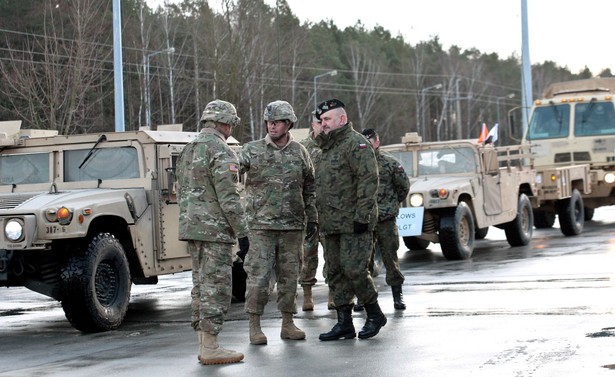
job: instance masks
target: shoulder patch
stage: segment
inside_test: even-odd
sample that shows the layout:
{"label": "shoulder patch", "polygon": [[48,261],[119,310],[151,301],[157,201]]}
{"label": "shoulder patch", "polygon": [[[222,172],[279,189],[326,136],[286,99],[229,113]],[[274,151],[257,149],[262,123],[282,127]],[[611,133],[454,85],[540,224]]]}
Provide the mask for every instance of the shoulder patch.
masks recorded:
{"label": "shoulder patch", "polygon": [[359,149],[363,149],[367,148],[367,144],[363,143],[359,143]]}
{"label": "shoulder patch", "polygon": [[401,165],[398,166],[398,171],[401,172],[405,171],[404,170],[403,166]]}

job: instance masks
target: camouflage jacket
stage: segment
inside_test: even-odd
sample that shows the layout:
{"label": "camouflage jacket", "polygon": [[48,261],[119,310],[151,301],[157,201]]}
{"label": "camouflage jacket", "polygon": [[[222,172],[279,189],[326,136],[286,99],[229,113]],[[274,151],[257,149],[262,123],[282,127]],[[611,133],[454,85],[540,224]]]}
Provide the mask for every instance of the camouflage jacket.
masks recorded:
{"label": "camouflage jacket", "polygon": [[399,203],[405,200],[410,188],[410,184],[409,179],[401,163],[390,154],[377,150],[375,151],[379,172],[379,182],[378,197],[377,201],[378,205],[378,220],[382,221],[397,217],[399,210]]}
{"label": "camouflage jacket", "polygon": [[353,233],[353,222],[370,223],[369,229],[373,230],[377,220],[378,168],[373,149],[363,135],[353,130],[352,123],[348,124],[327,134],[322,133],[315,139],[322,150],[321,159],[316,173],[317,203],[320,218],[319,229],[323,234]]}
{"label": "camouflage jacket", "polygon": [[212,128],[204,128],[195,140],[186,145],[179,157],[176,168],[177,182],[177,189],[180,213],[179,218],[179,240],[196,240],[213,242],[234,243],[236,238],[240,238],[248,235],[248,229],[244,209],[240,201],[238,181],[239,164],[237,156],[226,143],[223,136],[217,131]]}
{"label": "camouflage jacket", "polygon": [[314,139],[312,131],[309,136],[299,142],[307,149],[315,169],[317,169],[318,163],[321,157],[322,152],[320,148]]}
{"label": "camouflage jacket", "polygon": [[293,140],[291,135],[288,143],[280,149],[267,134],[265,138],[247,143],[243,147],[240,153],[241,173],[247,173],[246,180],[246,209],[250,229],[281,230],[304,230],[306,222],[318,222],[315,203],[314,169],[307,150],[299,143]]}

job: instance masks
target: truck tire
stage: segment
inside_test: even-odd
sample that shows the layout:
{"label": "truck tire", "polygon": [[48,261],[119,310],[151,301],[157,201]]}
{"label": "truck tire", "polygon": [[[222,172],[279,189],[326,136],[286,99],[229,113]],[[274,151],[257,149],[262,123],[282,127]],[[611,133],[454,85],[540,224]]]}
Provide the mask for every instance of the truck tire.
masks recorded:
{"label": "truck tire", "polygon": [[570,198],[558,202],[558,216],[561,232],[566,236],[573,236],[582,233],[584,225],[584,208],[582,196],[577,189],[573,189],[572,193]]}
{"label": "truck tire", "polygon": [[67,319],[75,328],[83,332],[98,332],[116,329],[122,322],[126,313],[130,298],[131,280],[128,262],[121,243],[112,235],[108,233],[100,233],[91,239],[87,245],[85,253],[75,254],[70,257],[61,272],[61,303]]}
{"label": "truck tire", "polygon": [[484,227],[486,228],[482,228],[476,229],[475,234],[475,239],[483,239],[487,236],[489,228],[490,227]]}
{"label": "truck tire", "polygon": [[555,222],[556,215],[554,212],[546,210],[534,210],[533,214],[534,218],[534,225],[537,229],[541,229],[552,228]]}
{"label": "truck tire", "polygon": [[519,194],[518,203],[517,215],[514,220],[506,224],[505,229],[504,227],[506,237],[509,244],[514,247],[517,246],[523,246],[529,244],[532,237],[534,224],[533,221],[533,210],[529,198],[524,194]]}
{"label": "truck tire", "polygon": [[439,237],[442,251],[444,256],[447,260],[461,260],[470,258],[472,254],[475,240],[475,233],[473,216],[470,207],[464,202],[460,202],[455,210],[440,217],[440,224]]}
{"label": "truck tire", "polygon": [[430,241],[429,241],[412,236],[406,236],[408,237],[403,237],[403,240],[405,245],[410,251],[426,250],[430,243]]}

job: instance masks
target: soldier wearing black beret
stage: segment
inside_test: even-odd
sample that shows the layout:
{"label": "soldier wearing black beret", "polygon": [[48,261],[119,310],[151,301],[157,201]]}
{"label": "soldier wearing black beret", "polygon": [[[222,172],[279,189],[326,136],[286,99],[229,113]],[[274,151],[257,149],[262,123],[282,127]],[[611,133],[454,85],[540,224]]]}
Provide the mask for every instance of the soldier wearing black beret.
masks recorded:
{"label": "soldier wearing black beret", "polygon": [[378,293],[368,269],[372,249],[373,233],[378,215],[377,203],[378,181],[378,168],[374,152],[363,135],[353,129],[352,124],[348,121],[344,103],[337,99],[331,99],[318,104],[316,114],[321,121],[323,132],[315,139],[322,152],[316,176],[316,196],[320,230],[324,238],[324,254],[328,283],[338,315],[338,322],[329,332],[321,334],[319,338],[323,341],[354,338],[356,334],[352,318],[353,301],[355,296],[364,304],[367,314],[367,321],[357,336],[361,339],[371,338],[377,334],[387,321],[378,304]]}

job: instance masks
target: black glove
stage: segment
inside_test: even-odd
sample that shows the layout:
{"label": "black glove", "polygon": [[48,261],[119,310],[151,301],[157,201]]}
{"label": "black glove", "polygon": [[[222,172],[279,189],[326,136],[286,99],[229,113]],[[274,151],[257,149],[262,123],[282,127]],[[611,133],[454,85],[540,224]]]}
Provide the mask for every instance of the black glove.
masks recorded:
{"label": "black glove", "polygon": [[309,222],[307,223],[306,232],[306,239],[310,239],[317,233],[318,229],[318,224],[315,222]]}
{"label": "black glove", "polygon": [[241,259],[242,261],[245,260],[245,257],[248,252],[249,248],[249,240],[247,236],[238,239],[239,251],[237,254]]}
{"label": "black glove", "polygon": [[355,234],[359,234],[367,232],[369,227],[369,224],[365,223],[360,223],[355,221],[353,222],[354,232]]}

